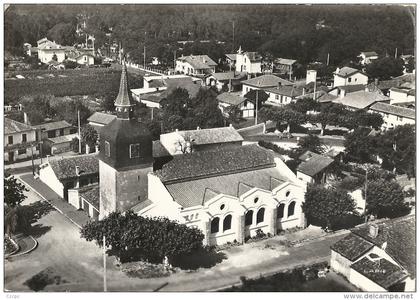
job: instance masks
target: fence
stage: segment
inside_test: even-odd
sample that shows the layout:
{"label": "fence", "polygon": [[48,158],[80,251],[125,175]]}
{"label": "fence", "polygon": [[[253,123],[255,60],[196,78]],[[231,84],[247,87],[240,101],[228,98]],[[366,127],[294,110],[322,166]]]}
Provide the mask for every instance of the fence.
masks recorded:
{"label": "fence", "polygon": [[126,64],[130,67],[138,69],[143,71],[148,72],[154,73],[158,75],[171,75],[171,73],[169,70],[165,72],[165,71],[150,67],[147,66],[145,67],[142,65],[129,62]]}

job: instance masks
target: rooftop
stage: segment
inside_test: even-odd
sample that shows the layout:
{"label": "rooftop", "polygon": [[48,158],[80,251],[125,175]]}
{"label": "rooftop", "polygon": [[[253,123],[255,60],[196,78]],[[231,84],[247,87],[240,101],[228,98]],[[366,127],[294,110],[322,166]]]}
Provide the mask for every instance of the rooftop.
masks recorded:
{"label": "rooftop", "polygon": [[106,125],[113,121],[113,120],[118,116],[107,113],[100,112],[96,112],[90,116],[87,120],[89,122],[91,122]]}
{"label": "rooftop", "polygon": [[336,252],[343,256],[352,262],[359,258],[368,251],[374,247],[374,244],[357,235],[353,234],[349,234],[331,246],[331,249]]}
{"label": "rooftop", "polygon": [[283,79],[274,75],[268,74],[269,75],[264,75],[246,80],[241,82],[244,84],[249,85],[261,88],[265,88],[274,87],[278,86],[279,82],[282,85],[293,85],[293,83],[289,81]]}
{"label": "rooftop", "polygon": [[407,276],[403,269],[402,269],[384,258],[370,259],[367,257],[365,257],[350,266],[359,273],[386,289],[406,278]]}
{"label": "rooftop", "polygon": [[72,125],[66,121],[64,120],[60,121],[45,123],[33,126],[34,128],[39,129],[45,131],[55,130],[72,127]]}
{"label": "rooftop", "polygon": [[333,160],[332,158],[309,151],[304,152],[299,158],[302,162],[298,165],[297,170],[298,171],[305,174],[309,176],[314,176],[322,171],[334,162],[334,158]]}
{"label": "rooftop", "polygon": [[410,273],[412,277],[415,277],[416,265],[416,258],[415,260],[416,248],[415,240],[416,238],[415,229],[416,224],[414,215],[410,215],[408,216],[385,221],[378,223],[379,229],[378,235],[372,238],[369,234],[369,227],[366,225],[352,230],[353,234],[355,234],[374,244],[379,247],[383,246],[386,241],[387,244],[385,250],[389,255],[397,261]]}
{"label": "rooftop", "polygon": [[63,180],[77,177],[76,172],[76,166],[78,166],[80,171],[81,175],[91,175],[99,173],[99,163],[98,158],[96,154],[86,154],[88,155],[83,155],[68,157],[64,157],[60,159],[55,160],[51,160],[49,163],[55,174],[59,180]]}
{"label": "rooftop", "polygon": [[255,187],[270,191],[288,180],[284,178],[276,167],[269,167],[267,168],[263,168],[229,174],[223,174],[216,176],[169,184],[164,184],[175,201],[183,207],[185,208],[200,205],[202,205],[217,195],[222,194],[238,197]]}
{"label": "rooftop", "polygon": [[79,195],[82,197],[94,207],[98,210],[99,210],[99,198],[100,200],[99,191],[99,184],[96,184],[92,186],[87,186],[80,189],[79,190]]}
{"label": "rooftop", "polygon": [[233,54],[225,54],[225,56],[231,60],[236,61],[236,58],[237,54],[235,53]]}
{"label": "rooftop", "polygon": [[294,86],[290,85],[280,85],[282,86],[278,86],[270,88],[266,88],[265,91],[270,92],[276,94],[292,97],[293,98],[294,97],[301,96],[303,91]]}
{"label": "rooftop", "polygon": [[378,55],[375,51],[364,51],[366,52],[361,52],[361,54],[365,55],[367,57],[379,56]]}
{"label": "rooftop", "polygon": [[341,77],[347,77],[352,75],[358,72],[364,74],[364,73],[357,69],[349,67],[344,67],[333,73]]}
{"label": "rooftop", "polygon": [[242,54],[246,55],[251,62],[256,61],[260,61],[262,60],[262,56],[256,52],[245,52]]}
{"label": "rooftop", "polygon": [[52,138],[48,138],[48,140],[49,140],[55,144],[65,143],[67,142],[71,142],[73,139],[78,137],[78,134],[76,133],[74,134],[72,134],[61,136],[56,137]]}
{"label": "rooftop", "polygon": [[178,60],[186,62],[190,64],[193,68],[198,69],[209,69],[215,66],[217,66],[217,63],[212,60],[209,56],[205,55],[191,55],[189,56],[183,56],[178,58]]}
{"label": "rooftop", "polygon": [[34,128],[28,125],[8,118],[4,118],[4,134],[10,134],[28,131],[34,130]]}
{"label": "rooftop", "polygon": [[273,61],[277,64],[289,65],[290,66],[297,62],[297,60],[291,59],[278,58]]}
{"label": "rooftop", "polygon": [[223,72],[215,73],[211,74],[211,77],[214,77],[216,80],[221,81],[234,80],[238,80],[246,77],[246,73],[242,72],[231,71],[229,72]]}
{"label": "rooftop", "polygon": [[245,98],[241,97],[241,92],[232,93],[234,92],[226,92],[221,94],[220,93],[217,97],[217,99],[220,103],[221,102],[236,106],[245,101]]}
{"label": "rooftop", "polygon": [[393,105],[385,103],[377,102],[371,106],[371,109],[380,112],[399,116],[409,118],[414,120],[416,116],[416,111],[413,109]]}
{"label": "rooftop", "polygon": [[275,165],[272,154],[256,145],[247,145],[245,146],[240,146],[227,149],[219,149],[215,150],[194,152],[189,154],[174,156],[172,160],[163,166],[161,170],[156,171],[156,175],[165,183],[171,183],[183,181],[197,180],[201,178],[205,178],[227,174],[241,172]]}
{"label": "rooftop", "polygon": [[337,98],[334,102],[340,103],[351,108],[359,109],[363,109],[368,107],[377,102],[390,101],[389,97],[384,96],[384,95],[377,92],[369,92],[362,90],[364,91],[359,91],[351,93],[347,95],[342,98]]}

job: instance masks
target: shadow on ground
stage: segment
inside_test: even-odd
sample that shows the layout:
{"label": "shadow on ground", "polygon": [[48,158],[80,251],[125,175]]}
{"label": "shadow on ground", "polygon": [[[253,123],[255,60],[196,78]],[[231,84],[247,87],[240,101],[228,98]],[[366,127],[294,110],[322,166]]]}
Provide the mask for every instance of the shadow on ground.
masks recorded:
{"label": "shadow on ground", "polygon": [[38,273],[29,279],[24,283],[26,285],[32,290],[37,292],[43,290],[47,285],[51,285],[53,284],[58,285],[62,283],[66,283],[68,282],[60,277],[62,276],[57,275],[54,269],[50,267],[49,267]]}
{"label": "shadow on ground", "polygon": [[175,267],[178,267],[184,270],[196,270],[200,268],[210,268],[221,262],[227,258],[226,254],[222,252],[218,252],[213,249],[202,249],[189,254],[175,257],[171,260],[171,264]]}
{"label": "shadow on ground", "polygon": [[25,205],[18,208],[18,227],[17,232],[21,232],[32,235],[35,237],[39,237],[49,231],[52,228],[49,226],[42,226],[38,224],[32,225],[37,222],[40,218],[48,214],[53,208],[50,204],[44,201],[37,201],[29,205]]}

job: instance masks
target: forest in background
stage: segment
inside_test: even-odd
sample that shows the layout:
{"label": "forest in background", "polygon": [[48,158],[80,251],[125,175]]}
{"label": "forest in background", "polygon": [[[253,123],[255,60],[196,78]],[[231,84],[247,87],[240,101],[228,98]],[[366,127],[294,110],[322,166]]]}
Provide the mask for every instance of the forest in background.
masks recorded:
{"label": "forest in background", "polygon": [[[87,21],[87,31],[95,36],[95,47],[105,46],[112,40],[122,42],[124,50],[135,61],[141,61],[145,43],[148,57],[155,56],[164,61],[173,61],[173,50],[178,50],[177,55],[201,54],[206,53],[216,60],[226,53],[241,46],[244,51],[256,51],[276,57],[294,58],[303,64],[315,61],[325,61],[329,52],[331,65],[341,65],[351,60],[355,60],[360,51],[375,51],[382,55],[388,54],[393,55],[397,47],[399,54],[414,54],[414,31],[415,12],[414,7],[391,5],[64,5],[11,5],[5,12],[5,49],[12,54],[21,54],[23,43],[27,42],[36,45],[36,41],[46,36],[50,39],[64,45],[72,45],[80,41],[75,32],[82,15]],[[198,43],[190,44],[180,51],[177,42],[181,40],[211,40],[208,44]],[[233,42],[233,21],[235,25],[235,42]],[[112,38],[106,35],[112,27]]]}

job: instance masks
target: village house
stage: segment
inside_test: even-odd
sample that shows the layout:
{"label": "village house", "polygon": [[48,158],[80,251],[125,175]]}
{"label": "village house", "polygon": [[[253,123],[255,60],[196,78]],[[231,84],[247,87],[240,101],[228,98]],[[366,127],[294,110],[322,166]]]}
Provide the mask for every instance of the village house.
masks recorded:
{"label": "village house", "polygon": [[242,94],[243,96],[247,94],[250,90],[265,90],[265,89],[278,87],[279,85],[286,86],[291,86],[294,84],[291,82],[274,75],[270,74],[266,74],[261,76],[242,81]]}
{"label": "village house", "polygon": [[391,100],[378,91],[369,91],[367,88],[364,90],[353,92],[342,97],[337,98],[332,102],[338,103],[344,105],[347,109],[355,111],[361,109],[368,109],[372,105],[378,102],[388,102]]}
{"label": "village house", "polygon": [[97,183],[99,179],[98,174],[98,161],[97,154],[87,154],[85,155],[81,155],[70,157],[65,157],[53,159],[51,158],[39,166],[39,176],[40,180],[50,187],[58,195],[68,201],[68,190],[85,186]]}
{"label": "village house", "polygon": [[278,58],[274,60],[273,65],[273,72],[276,73],[289,76],[289,80],[292,80],[293,70],[296,65],[297,61],[298,60],[290,59]]}
{"label": "village house", "polygon": [[241,112],[241,117],[246,118],[253,118],[255,113],[255,106],[253,102],[246,99],[246,98],[242,97],[241,92],[226,92],[218,95],[217,98],[219,107],[224,115],[227,117],[231,108],[234,107],[238,107]]}
{"label": "village house", "polygon": [[38,54],[38,58],[41,62],[46,64],[50,62],[51,61],[55,61],[59,63],[63,62],[65,60],[66,48],[54,42],[49,41],[47,38],[40,39],[42,40],[37,41]]}
{"label": "village house", "polygon": [[372,51],[368,51],[366,52],[362,52],[357,56],[361,59],[360,60],[361,65],[367,65],[373,62],[379,58],[378,54],[376,52]]}
{"label": "village house", "polygon": [[351,230],[351,233],[331,246],[331,268],[344,276],[353,284],[364,291],[373,292],[415,292],[416,264],[415,225],[415,215],[408,216],[376,223],[367,224],[361,227]]}
{"label": "village house", "polygon": [[384,122],[381,129],[385,130],[395,128],[395,127],[407,124],[411,124],[415,125],[416,111],[413,109],[403,107],[381,102],[377,102],[370,106],[369,111],[370,112],[376,113],[380,114],[383,118]]}
{"label": "village house", "polygon": [[264,90],[269,96],[266,102],[265,103],[266,105],[281,106],[288,104],[294,101],[297,97],[302,96],[305,94],[305,90],[303,88],[301,89],[293,85],[282,85],[280,82],[277,87],[265,88]]}
{"label": "village house", "polygon": [[76,128],[74,128],[71,124],[64,120],[60,121],[58,121],[45,123],[33,126],[33,127],[37,129],[37,139],[44,140],[48,138],[53,138],[66,135],[72,134],[76,132]]}
{"label": "village house", "polygon": [[76,50],[67,54],[66,57],[69,61],[71,61],[75,62],[80,65],[94,65],[94,61],[95,57],[92,53],[89,52],[93,52],[91,50],[87,51],[82,51]]}
{"label": "village house", "polygon": [[262,72],[261,68],[262,56],[260,55],[256,52],[243,52],[240,47],[239,49],[236,56],[236,71],[239,72],[246,72],[247,74],[254,75],[258,74]]}
{"label": "village house", "polygon": [[325,184],[328,180],[330,176],[329,167],[331,167],[335,160],[329,156],[325,155],[318,154],[308,150],[302,154],[299,158],[301,162],[298,166],[296,170],[297,175],[298,179],[308,184],[316,183],[317,184]]}
{"label": "village house", "polygon": [[214,86],[216,87],[218,91],[240,91],[241,89],[241,80],[247,79],[246,78],[246,73],[239,73],[235,71],[232,71],[228,72],[214,73],[208,76],[205,81],[207,86]]}
{"label": "village house", "polygon": [[242,145],[243,139],[239,133],[232,127],[222,127],[218,128],[204,129],[197,128],[197,130],[189,130],[179,131],[177,130],[173,132],[160,135],[160,141],[161,143],[171,155],[183,154],[200,151],[219,149],[225,149]]}
{"label": "village house", "polygon": [[212,60],[209,56],[205,55],[191,55],[189,56],[182,56],[178,58],[177,57],[175,71],[183,74],[197,76],[203,76],[208,74],[215,73],[217,64],[216,62]]}
{"label": "village house", "polygon": [[94,112],[87,120],[89,125],[90,125],[94,128],[99,132],[99,129],[104,126],[108,124],[116,118],[116,115],[108,114],[110,113],[98,112]]}
{"label": "village house", "polygon": [[230,69],[234,69],[235,71],[236,67],[236,55],[238,54],[225,54],[225,60],[227,64],[230,68]]}
{"label": "village house", "polygon": [[39,154],[40,146],[40,142],[37,138],[35,128],[26,124],[12,120],[8,118],[4,118],[4,162],[12,162],[17,160],[26,159]]}
{"label": "village house", "polygon": [[337,86],[358,85],[362,84],[363,85],[367,85],[368,83],[368,76],[361,71],[353,68],[348,67],[344,67],[342,68],[337,68],[335,73],[334,71],[334,82],[333,86],[335,87]]}
{"label": "village house", "polygon": [[415,103],[415,89],[413,88],[406,88],[399,86],[401,87],[394,87],[389,90],[389,98],[391,99],[390,104],[414,103]]}

